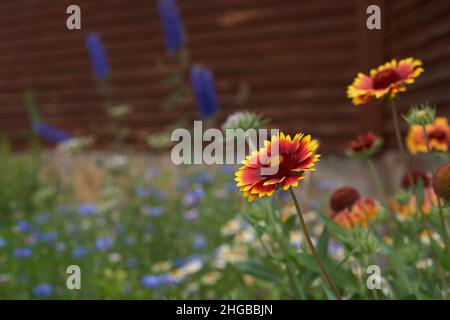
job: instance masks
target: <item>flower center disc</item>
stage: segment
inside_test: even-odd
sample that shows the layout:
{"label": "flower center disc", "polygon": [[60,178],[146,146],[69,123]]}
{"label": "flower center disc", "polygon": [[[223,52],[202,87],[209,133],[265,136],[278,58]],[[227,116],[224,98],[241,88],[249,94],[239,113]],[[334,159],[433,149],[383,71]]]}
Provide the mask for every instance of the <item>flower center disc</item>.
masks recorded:
{"label": "flower center disc", "polygon": [[400,80],[400,77],[396,71],[392,69],[385,69],[375,74],[373,78],[373,87],[376,89],[382,89],[386,88],[390,85]]}

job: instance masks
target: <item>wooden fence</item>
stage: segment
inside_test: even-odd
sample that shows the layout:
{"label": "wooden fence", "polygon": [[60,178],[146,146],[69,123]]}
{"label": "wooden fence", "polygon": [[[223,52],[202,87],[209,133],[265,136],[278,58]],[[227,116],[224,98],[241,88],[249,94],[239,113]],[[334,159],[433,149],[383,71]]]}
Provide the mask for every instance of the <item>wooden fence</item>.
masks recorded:
{"label": "wooden fence", "polygon": [[[423,0],[370,1],[366,0],[178,0],[188,40],[188,46],[192,62],[201,62],[213,71],[217,82],[222,108],[219,120],[242,108],[260,112],[273,119],[273,126],[290,132],[303,131],[320,138],[322,151],[340,152],[357,133],[373,130],[391,140],[392,130],[388,110],[380,104],[355,108],[346,97],[346,88],[359,70],[365,72],[390,58],[416,57],[423,60],[426,72],[401,99],[402,109],[413,103],[427,101],[438,104],[440,113],[450,112],[450,2],[446,0],[427,1]],[[169,91],[163,83],[164,73],[157,65],[165,56],[162,30],[154,0],[5,0],[0,3],[0,133],[12,139],[17,146],[24,145],[29,127],[23,94],[29,87],[34,89],[39,107],[46,120],[76,135],[101,134],[106,118],[102,108],[104,99],[97,89],[84,43],[85,32],[96,31],[101,35],[111,66],[112,99],[115,103],[132,105],[133,111],[124,121],[132,129],[129,142],[143,147],[146,133],[160,130],[181,116],[191,120],[198,116],[193,102],[184,104],[174,111],[165,112],[161,110],[162,101]],[[66,7],[77,3],[82,9],[82,31],[69,31],[66,27]],[[369,4],[379,4],[382,9],[382,30],[371,31],[366,28],[366,9]],[[235,103],[236,93],[245,86],[251,89],[244,107]]]}

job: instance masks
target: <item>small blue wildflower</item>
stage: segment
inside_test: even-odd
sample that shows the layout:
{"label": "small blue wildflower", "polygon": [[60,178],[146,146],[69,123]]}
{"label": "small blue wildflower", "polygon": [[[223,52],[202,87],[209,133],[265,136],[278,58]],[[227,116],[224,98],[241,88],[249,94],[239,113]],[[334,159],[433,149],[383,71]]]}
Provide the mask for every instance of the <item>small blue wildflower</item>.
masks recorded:
{"label": "small blue wildflower", "polygon": [[42,241],[49,243],[54,242],[57,238],[57,233],[56,231],[52,231],[47,233],[46,233],[41,236]]}
{"label": "small blue wildflower", "polygon": [[6,246],[6,240],[5,240],[2,238],[0,238],[0,248],[2,248]]}
{"label": "small blue wildflower", "polygon": [[160,206],[152,206],[154,207],[149,207],[145,209],[145,214],[151,217],[158,217],[162,216],[164,212],[164,208]]}
{"label": "small blue wildflower", "polygon": [[161,274],[157,275],[147,275],[141,278],[141,286],[145,288],[156,288],[164,285],[168,285],[175,284],[177,281],[172,275],[168,274]]}
{"label": "small blue wildflower", "polygon": [[48,213],[39,215],[35,218],[35,222],[39,225],[43,225],[47,223],[50,219],[50,214],[49,215]]}
{"label": "small blue wildflower", "polygon": [[33,287],[32,291],[34,296],[39,297],[47,297],[51,295],[53,290],[51,285],[47,283],[42,283]]}
{"label": "small blue wildflower", "polygon": [[17,230],[21,232],[26,233],[30,231],[31,231],[32,226],[31,225],[28,221],[24,220],[20,220],[22,221],[17,222],[16,227]]}
{"label": "small blue wildflower", "polygon": [[213,75],[210,70],[203,66],[199,65],[195,65],[191,67],[190,74],[190,78],[199,114],[203,118],[208,118],[215,114],[219,109],[219,101],[214,81]]}
{"label": "small blue wildflower", "polygon": [[162,26],[163,28],[165,40],[166,52],[169,54],[174,54],[183,47],[185,40],[181,19],[178,7],[175,0],[157,0],[158,9]]}
{"label": "small blue wildflower", "polygon": [[207,172],[200,171],[193,177],[193,181],[199,184],[206,184],[212,182],[214,178],[213,175]]}
{"label": "small blue wildflower", "polygon": [[197,219],[199,215],[199,211],[194,208],[195,209],[191,209],[185,212],[183,216],[185,221],[193,221]]}
{"label": "small blue wildflower", "polygon": [[110,73],[110,69],[105,50],[102,43],[101,39],[98,33],[88,33],[85,38],[85,43],[90,57],[92,69],[95,76],[98,80],[102,80],[106,78]]}
{"label": "small blue wildflower", "polygon": [[136,196],[140,198],[146,198],[153,194],[154,193],[154,189],[151,187],[140,186],[136,188],[135,191]]}
{"label": "small blue wildflower", "polygon": [[110,249],[113,245],[113,239],[110,237],[102,237],[96,239],[95,244],[96,249],[100,251],[104,251]]}
{"label": "small blue wildflower", "polygon": [[192,244],[193,248],[198,249],[204,248],[207,244],[207,242],[206,238],[200,235],[195,235],[197,236],[194,236],[193,242]]}
{"label": "small blue wildflower", "polygon": [[78,258],[82,257],[86,255],[88,250],[86,249],[88,248],[80,246],[75,248],[72,251],[72,255],[74,258]]}
{"label": "small blue wildflower", "polygon": [[55,143],[58,143],[66,141],[72,138],[70,134],[63,131],[59,129],[48,123],[42,121],[38,121],[38,122],[33,123],[32,128],[34,133],[36,134],[45,140]]}
{"label": "small blue wildflower", "polygon": [[204,193],[203,189],[198,188],[194,190],[186,193],[183,198],[183,201],[185,205],[190,206],[194,205],[202,198],[203,198],[205,193]]}
{"label": "small blue wildflower", "polygon": [[129,258],[126,263],[128,267],[133,268],[137,266],[138,264],[138,259],[133,257],[131,258]]}
{"label": "small blue wildflower", "polygon": [[185,189],[189,187],[190,183],[188,179],[184,178],[180,178],[177,182],[177,188],[181,189]]}
{"label": "small blue wildflower", "polygon": [[90,203],[83,203],[78,207],[78,211],[79,215],[84,216],[89,216],[93,215],[97,213],[97,208],[94,204]]}
{"label": "small blue wildflower", "polygon": [[32,249],[31,248],[23,247],[25,248],[21,248],[15,249],[13,253],[14,257],[21,259],[21,258],[25,258],[30,257],[32,253]]}

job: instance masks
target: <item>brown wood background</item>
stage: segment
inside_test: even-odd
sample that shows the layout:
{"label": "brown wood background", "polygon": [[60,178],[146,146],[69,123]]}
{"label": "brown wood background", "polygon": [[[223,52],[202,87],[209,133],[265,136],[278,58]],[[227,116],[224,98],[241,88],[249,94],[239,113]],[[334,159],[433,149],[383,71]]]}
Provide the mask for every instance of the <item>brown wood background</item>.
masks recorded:
{"label": "brown wood background", "polygon": [[[390,138],[392,131],[388,110],[382,105],[354,107],[345,96],[346,88],[359,70],[365,72],[390,58],[416,57],[424,61],[426,72],[400,99],[404,109],[412,103],[428,101],[438,104],[439,112],[450,115],[450,0],[398,0],[394,1],[342,0],[178,0],[188,40],[188,46],[192,62],[202,62],[214,72],[222,106],[220,119],[240,108],[234,102],[234,97],[241,86],[246,83],[251,90],[245,108],[263,113],[273,119],[273,126],[292,132],[301,131],[310,133],[321,139],[321,151],[341,151],[353,136],[371,129]],[[142,147],[145,133],[162,129],[181,115],[193,120],[197,114],[193,103],[186,103],[179,111],[162,112],[160,106],[168,91],[162,82],[164,75],[156,64],[165,57],[162,31],[154,0],[1,0],[0,5],[0,133],[10,138],[18,145],[23,144],[30,129],[24,102],[24,92],[31,87],[36,91],[36,99],[46,120],[76,135],[99,133],[106,119],[102,109],[104,99],[96,88],[84,42],[85,32],[98,31],[103,40],[112,70],[111,81],[113,101],[117,104],[130,104],[135,111],[126,117],[126,124],[133,128],[129,141]],[[366,30],[366,8],[370,3],[382,6],[383,23],[381,32]],[[76,3],[82,8],[82,31],[66,30],[66,7]]]}

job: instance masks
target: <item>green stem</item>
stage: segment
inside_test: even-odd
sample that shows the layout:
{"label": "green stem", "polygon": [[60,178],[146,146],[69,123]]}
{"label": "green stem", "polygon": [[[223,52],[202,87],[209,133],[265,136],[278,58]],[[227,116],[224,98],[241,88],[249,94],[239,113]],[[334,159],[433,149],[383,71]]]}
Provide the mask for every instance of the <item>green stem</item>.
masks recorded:
{"label": "green stem", "polygon": [[398,146],[400,150],[401,156],[404,163],[404,165],[408,173],[408,176],[412,185],[413,182],[411,172],[408,159],[404,145],[402,140],[399,123],[398,118],[396,105],[393,99],[388,99],[388,102],[390,106],[392,113],[393,120],[396,138]]}
{"label": "green stem", "polygon": [[422,125],[423,133],[424,133],[424,137],[426,148],[428,153],[430,153],[430,149],[428,136],[426,130],[426,126],[424,125]]}
{"label": "green stem", "polygon": [[442,205],[441,200],[439,196],[437,196],[437,200],[440,218],[441,226],[442,226],[445,240],[445,242],[446,252],[448,249],[449,237],[444,215]]}
{"label": "green stem", "polygon": [[367,161],[369,168],[370,171],[375,183],[377,191],[382,202],[384,203],[386,202],[386,198],[385,193],[381,179],[377,169],[376,168],[372,159],[368,158],[367,157]]}
{"label": "green stem", "polygon": [[315,248],[310,236],[309,231],[304,219],[301,207],[298,201],[292,188],[289,189],[293,201],[297,211],[303,233],[310,249],[321,271],[323,277],[335,295],[339,300],[342,300],[342,296],[340,294],[338,290],[328,273]]}

